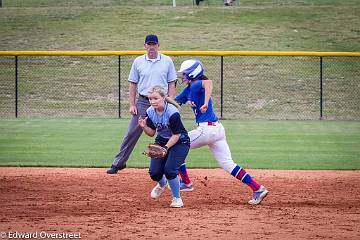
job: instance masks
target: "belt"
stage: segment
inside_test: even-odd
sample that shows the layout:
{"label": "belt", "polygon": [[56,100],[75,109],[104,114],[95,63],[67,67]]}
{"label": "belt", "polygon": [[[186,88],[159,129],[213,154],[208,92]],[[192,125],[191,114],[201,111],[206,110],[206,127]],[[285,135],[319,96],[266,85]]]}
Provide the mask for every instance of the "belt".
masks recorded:
{"label": "belt", "polygon": [[146,99],[147,100],[148,100],[150,99],[146,96],[139,94],[139,96]]}
{"label": "belt", "polygon": [[203,122],[197,124],[200,126],[218,126],[216,125],[220,123],[218,121],[216,122]]}

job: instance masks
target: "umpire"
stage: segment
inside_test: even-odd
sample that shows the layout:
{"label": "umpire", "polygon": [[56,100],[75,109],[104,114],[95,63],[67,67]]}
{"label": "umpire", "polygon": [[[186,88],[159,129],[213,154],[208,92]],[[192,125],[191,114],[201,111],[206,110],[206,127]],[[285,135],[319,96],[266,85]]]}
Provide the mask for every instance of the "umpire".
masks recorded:
{"label": "umpire", "polygon": [[[136,58],[133,63],[129,75],[129,100],[130,106],[129,111],[132,117],[120,148],[119,152],[115,157],[110,168],[107,171],[108,174],[115,174],[126,167],[126,163],[138,140],[143,132],[142,128],[138,125],[139,116],[145,117],[147,108],[151,107],[147,95],[150,89],[154,86],[158,85],[167,90],[167,94],[172,98],[174,98],[175,92],[175,82],[177,78],[177,73],[175,69],[173,61],[170,57],[158,52],[160,46],[157,35],[150,34],[146,36],[144,46],[147,53]],[[136,99],[137,94],[138,95],[137,102]]]}

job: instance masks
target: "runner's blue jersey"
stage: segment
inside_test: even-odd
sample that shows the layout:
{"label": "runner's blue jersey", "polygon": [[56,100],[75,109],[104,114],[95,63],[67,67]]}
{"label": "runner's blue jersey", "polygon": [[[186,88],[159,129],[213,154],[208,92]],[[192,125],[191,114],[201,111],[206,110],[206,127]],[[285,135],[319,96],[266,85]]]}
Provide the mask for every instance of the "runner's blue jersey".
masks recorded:
{"label": "runner's blue jersey", "polygon": [[200,108],[204,103],[205,99],[205,90],[203,86],[202,85],[202,81],[200,80],[196,80],[194,81],[193,81],[185,88],[183,90],[176,98],[176,101],[180,103],[180,104],[184,104],[189,101],[193,102],[196,105],[192,107],[192,108],[196,118],[196,122],[198,123],[205,122],[214,122],[218,121],[218,117],[216,115],[213,110],[213,107],[212,98],[210,97],[207,110],[205,113],[201,113]]}

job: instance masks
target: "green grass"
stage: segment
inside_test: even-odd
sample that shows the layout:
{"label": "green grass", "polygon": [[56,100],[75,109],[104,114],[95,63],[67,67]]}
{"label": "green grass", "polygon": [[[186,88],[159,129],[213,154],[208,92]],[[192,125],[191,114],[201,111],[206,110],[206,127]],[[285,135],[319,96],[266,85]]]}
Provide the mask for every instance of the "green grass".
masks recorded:
{"label": "green grass", "polygon": [[[360,169],[360,122],[350,121],[224,121],[223,123],[227,131],[227,137],[232,153],[233,158],[235,162],[247,168],[280,169]],[[6,120],[2,119],[0,123],[0,166],[49,166],[72,167],[106,167],[110,165],[114,156],[117,152],[129,120],[105,119],[93,119],[81,120],[77,119],[59,120]],[[208,149],[204,148],[192,150],[188,158],[188,167],[193,168],[212,168],[218,166]],[[129,167],[148,168],[148,159],[141,154],[147,144],[154,141],[143,134],[128,162]],[[195,126],[192,121],[185,120],[187,129],[191,129]]]}
{"label": "green grass", "polygon": [[4,0],[4,6],[0,11],[0,29],[2,40],[0,44],[0,50],[139,50],[143,49],[144,36],[150,32],[156,33],[160,36],[161,49],[166,50],[247,50],[294,51],[304,50],[309,51],[359,51],[360,17],[360,4],[358,0],[334,0],[330,1],[316,0],[304,0],[300,1],[288,0],[241,0],[240,5],[233,7],[224,7],[221,0],[206,0],[201,7],[193,6],[191,0],[177,0],[178,7],[173,8],[170,0],[137,0],[131,1],[99,0],[48,1],[42,0],[22,1],[18,0],[10,1]]}

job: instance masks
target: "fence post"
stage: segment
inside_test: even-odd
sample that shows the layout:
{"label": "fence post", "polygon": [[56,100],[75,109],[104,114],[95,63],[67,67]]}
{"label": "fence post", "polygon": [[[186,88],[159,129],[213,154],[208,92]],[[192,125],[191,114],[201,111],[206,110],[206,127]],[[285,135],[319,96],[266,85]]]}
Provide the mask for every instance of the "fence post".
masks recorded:
{"label": "fence post", "polygon": [[323,118],[323,57],[320,57],[320,120],[324,119]]}
{"label": "fence post", "polygon": [[221,79],[220,77],[221,83],[221,93],[220,100],[221,98],[220,107],[220,118],[223,119],[223,56],[221,56]]}
{"label": "fence post", "polygon": [[18,118],[18,56],[15,56],[15,117]]}
{"label": "fence post", "polygon": [[119,54],[118,59],[118,117],[120,120],[121,116],[121,57]]}

